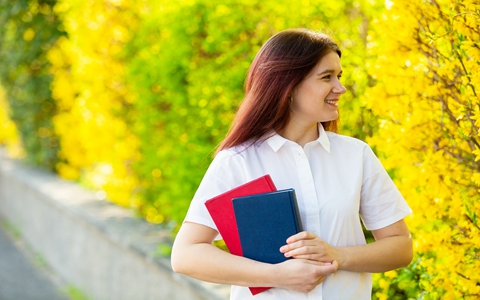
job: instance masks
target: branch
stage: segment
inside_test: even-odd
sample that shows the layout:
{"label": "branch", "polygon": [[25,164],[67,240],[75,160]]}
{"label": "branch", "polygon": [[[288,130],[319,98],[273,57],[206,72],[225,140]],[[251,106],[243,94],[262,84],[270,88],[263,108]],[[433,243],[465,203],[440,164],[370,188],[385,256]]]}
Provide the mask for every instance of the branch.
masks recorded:
{"label": "branch", "polygon": [[470,86],[473,92],[474,96],[478,97],[477,96],[475,89],[472,83],[471,82],[471,78],[467,71],[462,59],[458,51],[455,47],[453,47],[456,54],[460,62],[466,76],[468,80],[468,86]]}
{"label": "branch", "polygon": [[480,230],[480,229],[479,225],[475,224],[477,223],[473,221],[475,220],[472,220],[468,214],[465,214],[465,215],[472,225],[476,227],[476,228]]}

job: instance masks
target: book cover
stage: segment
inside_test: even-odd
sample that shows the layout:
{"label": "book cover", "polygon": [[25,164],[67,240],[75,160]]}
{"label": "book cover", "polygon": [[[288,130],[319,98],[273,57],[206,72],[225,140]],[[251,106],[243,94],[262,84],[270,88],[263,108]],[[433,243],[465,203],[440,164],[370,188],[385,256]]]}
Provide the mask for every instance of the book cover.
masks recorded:
{"label": "book cover", "polygon": [[233,198],[252,195],[274,191],[277,190],[270,176],[267,174],[230,190],[215,197],[205,202],[206,207],[210,214],[219,232],[224,240],[226,245],[231,253],[239,256],[243,255],[237,228],[232,202]]}
{"label": "book cover", "polygon": [[[267,174],[230,190],[206,201],[205,204],[213,220],[227,247],[232,254],[239,256],[243,256],[240,240],[238,233],[232,201],[233,198],[238,197],[258,194],[277,190],[270,176]],[[269,289],[268,287],[250,287],[251,294],[255,295]]]}
{"label": "book cover", "polygon": [[243,256],[259,261],[273,264],[282,262],[288,259],[279,251],[280,247],[286,244],[286,239],[302,230],[302,226],[299,213],[294,189],[287,189],[278,191],[236,198],[232,199],[237,226],[242,248]]}

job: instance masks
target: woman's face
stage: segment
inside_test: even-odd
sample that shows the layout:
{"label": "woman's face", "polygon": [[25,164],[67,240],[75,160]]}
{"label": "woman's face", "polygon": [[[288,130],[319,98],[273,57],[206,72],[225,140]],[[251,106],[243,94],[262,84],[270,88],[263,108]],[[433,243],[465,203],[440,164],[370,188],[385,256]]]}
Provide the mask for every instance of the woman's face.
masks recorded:
{"label": "woman's face", "polygon": [[300,82],[294,89],[292,93],[293,98],[293,102],[290,107],[291,111],[291,120],[304,125],[308,126],[314,123],[331,121],[338,119],[338,102],[340,97],[346,90],[339,80],[342,73],[341,63],[338,54],[334,52],[331,52],[322,58],[312,70],[309,75]]}

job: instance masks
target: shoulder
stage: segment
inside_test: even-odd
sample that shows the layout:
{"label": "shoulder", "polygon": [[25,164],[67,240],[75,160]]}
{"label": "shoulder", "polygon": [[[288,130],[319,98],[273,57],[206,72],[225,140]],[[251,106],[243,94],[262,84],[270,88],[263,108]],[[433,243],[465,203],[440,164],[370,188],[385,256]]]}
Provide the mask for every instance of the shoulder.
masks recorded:
{"label": "shoulder", "polygon": [[241,144],[243,145],[236,146],[229,148],[223,149],[216,154],[209,168],[228,170],[236,170],[242,167],[244,161],[246,156],[249,149],[246,144]]}
{"label": "shoulder", "polygon": [[370,149],[370,146],[365,142],[359,139],[352,137],[328,131],[326,133],[329,139],[332,146],[333,147],[339,148],[341,150],[355,150],[366,149],[366,148]]}
{"label": "shoulder", "polygon": [[244,145],[240,145],[229,148],[223,149],[216,154],[206,172],[203,178],[201,185],[198,190],[201,190],[201,195],[212,196],[212,190],[215,194],[219,194],[246,182],[248,178],[247,171],[253,162],[248,153],[251,147]]}
{"label": "shoulder", "polygon": [[383,167],[380,162],[376,155],[368,144],[360,139],[331,132],[327,132],[331,145],[331,151],[337,154],[342,160],[362,162],[363,167],[365,172],[371,174],[375,174],[381,171]]}
{"label": "shoulder", "polygon": [[263,142],[255,141],[248,141],[239,145],[224,149],[219,152],[215,157],[215,159],[224,161],[227,160],[239,160],[244,159],[253,153],[255,153],[260,146],[261,146]]}
{"label": "shoulder", "polygon": [[210,168],[217,166],[221,168],[229,168],[231,164],[235,164],[238,159],[239,159],[238,155],[239,151],[234,148],[227,148],[229,149],[224,149],[217,153],[213,159],[212,164],[211,162]]}
{"label": "shoulder", "polygon": [[242,156],[243,153],[249,149],[252,145],[251,143],[246,143],[228,148],[222,150],[218,152],[214,159],[219,160],[228,160],[237,159]]}

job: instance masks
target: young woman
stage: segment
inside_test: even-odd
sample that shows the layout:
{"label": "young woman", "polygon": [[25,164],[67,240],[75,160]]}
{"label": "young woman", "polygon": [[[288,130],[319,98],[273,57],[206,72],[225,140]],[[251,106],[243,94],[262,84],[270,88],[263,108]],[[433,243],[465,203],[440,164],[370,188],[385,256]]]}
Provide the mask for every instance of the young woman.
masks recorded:
{"label": "young woman", "polygon": [[[410,233],[403,219],[411,210],[372,151],[364,142],[335,133],[341,96],[346,91],[340,80],[342,69],[340,61],[341,53],[338,47],[328,36],[305,29],[294,29],[280,32],[269,39],[259,51],[252,64],[246,80],[246,94],[227,137],[221,144],[193,199],[186,217],[173,245],[172,266],[174,271],[205,281],[232,285],[231,299],[371,299],[371,273],[387,271],[409,265],[413,254]],[[278,264],[268,264],[233,255],[216,248],[211,244],[219,234],[204,204],[208,199],[268,173],[278,189],[295,188],[304,231],[288,238],[280,250],[285,256],[294,258]],[[371,230],[376,241],[366,245],[359,215],[367,229]],[[269,286],[273,288],[254,296],[249,291],[248,286]]]}

